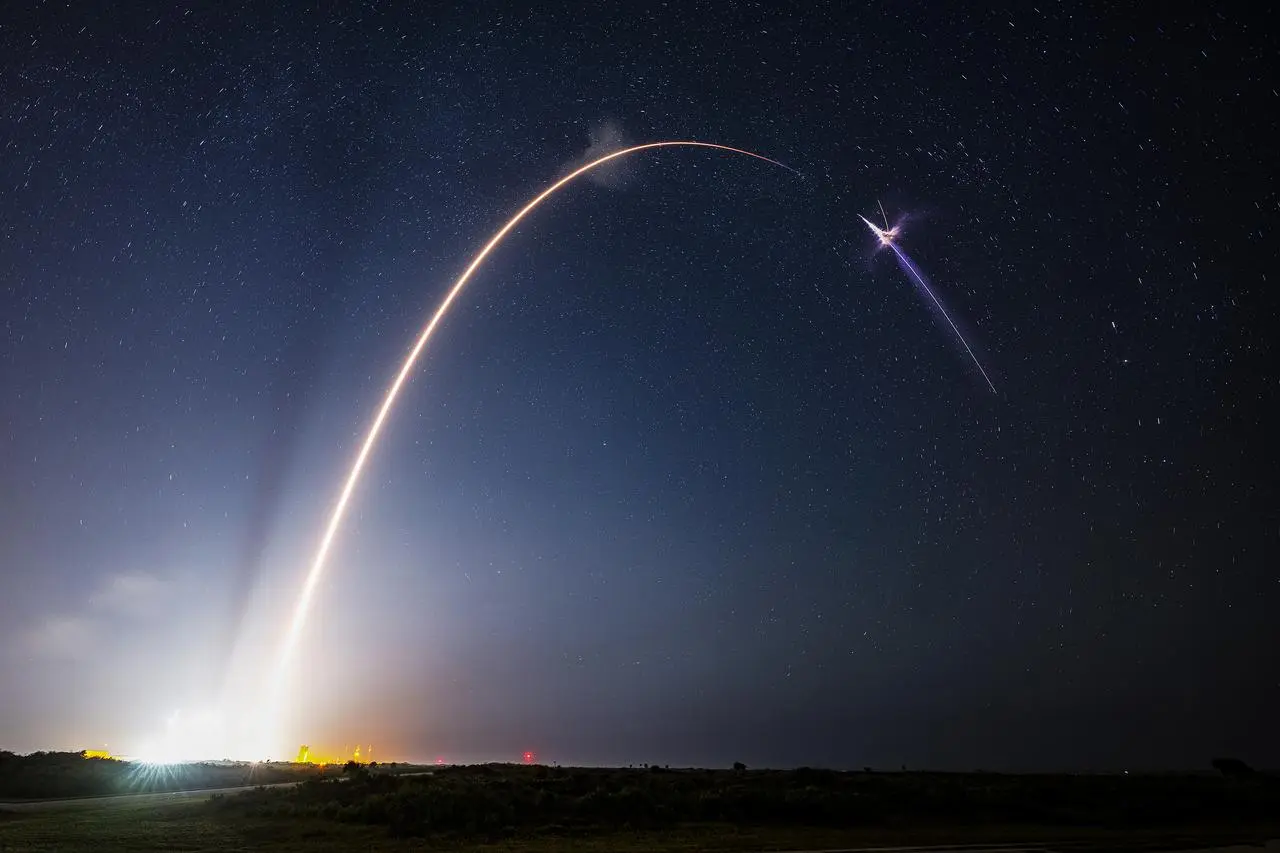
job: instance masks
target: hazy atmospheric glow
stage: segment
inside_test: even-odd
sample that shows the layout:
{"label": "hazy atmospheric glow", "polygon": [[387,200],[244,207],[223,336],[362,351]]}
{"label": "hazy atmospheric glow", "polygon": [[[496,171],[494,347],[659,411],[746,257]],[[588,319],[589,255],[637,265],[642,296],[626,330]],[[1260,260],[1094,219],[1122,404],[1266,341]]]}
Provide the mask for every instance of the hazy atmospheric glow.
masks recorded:
{"label": "hazy atmospheric glow", "polygon": [[[265,713],[266,732],[277,730],[281,710],[280,705],[288,679],[288,667],[305,625],[335,537],[371,452],[404,384],[438,325],[477,269],[513,228],[544,201],[581,176],[614,160],[643,151],[671,147],[701,148],[747,156],[795,172],[792,168],[775,160],[747,150],[719,144],[694,141],[663,141],[632,146],[601,156],[574,170],[543,190],[503,224],[474,257],[453,284],[419,336],[387,390],[347,477],[325,528],[301,591],[280,652],[277,672],[267,688],[269,698]],[[265,742],[274,742],[273,734],[264,734]]]}
{"label": "hazy atmospheric glow", "polygon": [[186,761],[217,759],[232,757],[247,757],[239,754],[243,747],[239,744],[228,742],[226,721],[221,711],[205,710],[193,713],[178,710],[170,714],[165,721],[162,731],[153,739],[143,743],[136,755],[127,756],[147,764],[168,764]]}
{"label": "hazy atmospheric glow", "polygon": [[[994,770],[1207,769],[1211,755],[1280,767],[1280,689],[1259,664],[1277,628],[1275,409],[1274,126],[1278,120],[1265,7],[1179,7],[1100,16],[1049,3],[941,16],[929,5],[684,4],[677,15],[607,5],[361,4],[358,9],[188,4],[128,15],[111,5],[28,3],[5,20],[0,208],[0,752],[95,750],[162,779],[182,757],[328,761],[372,748],[377,761],[559,763]],[[793,174],[721,140],[800,167]]]}

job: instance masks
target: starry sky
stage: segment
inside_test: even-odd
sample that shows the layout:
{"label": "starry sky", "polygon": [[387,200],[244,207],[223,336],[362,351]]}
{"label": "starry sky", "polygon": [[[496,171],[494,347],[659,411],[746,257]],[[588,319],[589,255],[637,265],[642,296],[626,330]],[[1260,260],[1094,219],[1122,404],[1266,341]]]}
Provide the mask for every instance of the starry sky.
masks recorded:
{"label": "starry sky", "polygon": [[[1022,769],[1204,768],[1216,754],[1280,765],[1280,682],[1271,659],[1280,597],[1275,371],[1276,49],[1242,8],[1129,12],[1047,3],[963,12],[923,3],[802,5],[730,3],[569,6],[328,4],[237,8],[221,3],[6,9],[0,39],[0,749],[135,749],[174,712],[213,707],[236,720],[251,712],[326,518],[381,394],[425,320],[488,234],[538,190],[594,153],[657,139],[696,139],[748,148],[792,165],[804,178],[751,159],[685,148],[643,153],[554,197],[492,255],[441,327],[393,414],[342,529],[297,658],[286,739],[331,749],[369,741],[383,759],[513,760],[528,748],[549,762]],[[997,385],[993,395],[951,333],[858,220],[878,204],[905,223],[900,243],[926,273]]]}

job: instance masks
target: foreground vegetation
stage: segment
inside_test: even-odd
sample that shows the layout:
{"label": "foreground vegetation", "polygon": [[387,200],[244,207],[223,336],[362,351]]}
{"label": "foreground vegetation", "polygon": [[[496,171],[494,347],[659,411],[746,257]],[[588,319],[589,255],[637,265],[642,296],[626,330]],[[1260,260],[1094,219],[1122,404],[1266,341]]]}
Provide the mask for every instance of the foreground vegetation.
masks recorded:
{"label": "foreground vegetation", "polygon": [[344,780],[312,780],[293,787],[252,791],[215,800],[211,807],[219,814],[253,819],[302,820],[384,827],[391,837],[431,836],[494,839],[522,836],[586,836],[619,831],[665,831],[693,825],[732,825],[736,827],[871,830],[1004,827],[1162,831],[1254,825],[1280,818],[1280,786],[1267,777],[1232,779],[1213,776],[1085,776],[900,773],[845,773],[803,768],[795,771],[629,770],[488,765],[441,768],[428,775],[390,776],[350,767]]}
{"label": "foreground vegetation", "polygon": [[[1181,849],[1280,837],[1280,785],[1267,775],[1085,776],[840,772],[806,769],[787,771],[557,768],[501,765],[424,768],[350,766],[325,770],[284,765],[260,766],[255,772],[305,780],[297,785],[210,796],[200,801],[113,797],[52,806],[0,806],[0,851],[90,850],[100,853],[122,850],[331,850],[402,851],[426,847],[483,851],[740,851],[822,849],[885,845],[1055,841],[1055,848],[1083,851]],[[66,763],[63,772],[113,780],[122,763],[45,757],[27,769]],[[250,769],[195,765],[177,769],[187,789],[195,778],[236,785],[242,780],[218,773]],[[17,767],[9,758],[0,778]]]}
{"label": "foreground vegetation", "polygon": [[113,804],[7,815],[0,806],[0,849],[7,853],[86,851],[101,853],[156,851],[256,851],[326,853],[356,850],[368,853],[403,853],[414,850],[457,850],[472,853],[668,853],[757,853],[761,851],[825,850],[909,844],[1022,843],[1053,842],[1052,850],[1074,853],[1113,853],[1189,849],[1233,843],[1249,843],[1277,837],[1275,828],[1186,828],[1176,833],[1073,828],[969,826],[838,829],[815,827],[739,827],[722,824],[693,824],[657,830],[604,829],[582,834],[523,833],[501,838],[462,835],[398,838],[371,826],[313,818],[254,818],[210,808],[208,803],[182,803],[160,806]]}

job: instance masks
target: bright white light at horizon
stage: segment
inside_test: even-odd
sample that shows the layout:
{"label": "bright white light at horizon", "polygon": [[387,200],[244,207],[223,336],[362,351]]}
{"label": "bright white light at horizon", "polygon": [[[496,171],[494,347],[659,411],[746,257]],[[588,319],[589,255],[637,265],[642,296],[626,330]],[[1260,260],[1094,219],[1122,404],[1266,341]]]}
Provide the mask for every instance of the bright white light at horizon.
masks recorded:
{"label": "bright white light at horizon", "polygon": [[153,740],[144,744],[136,756],[137,760],[149,764],[172,764],[186,761],[213,760],[227,757],[227,743],[224,722],[221,713],[214,711],[204,711],[185,716],[181,711],[175,711],[166,721],[163,733]]}

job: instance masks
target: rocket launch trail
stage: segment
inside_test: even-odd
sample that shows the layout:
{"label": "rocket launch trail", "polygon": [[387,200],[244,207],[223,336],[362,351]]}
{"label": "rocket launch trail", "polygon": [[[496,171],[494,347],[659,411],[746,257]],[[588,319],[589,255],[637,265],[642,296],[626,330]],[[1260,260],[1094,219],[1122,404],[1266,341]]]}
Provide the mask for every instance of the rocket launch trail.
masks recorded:
{"label": "rocket launch trail", "polygon": [[545,201],[578,178],[612,161],[645,151],[670,147],[700,148],[746,156],[787,170],[799,176],[800,172],[775,160],[747,150],[713,143],[693,141],[660,141],[633,146],[609,153],[579,167],[541,191],[505,222],[480,249],[452,285],[418,337],[386,391],[337,499],[325,528],[301,591],[280,652],[278,677],[272,680],[279,685],[295,650],[308,617],[316,590],[323,576],[331,548],[363,470],[402,388],[436,329],[473,275],[490,254],[519,223]]}
{"label": "rocket launch trail", "polygon": [[998,393],[988,374],[925,278],[913,262],[901,249],[896,242],[899,235],[899,227],[888,228],[887,219],[885,229],[880,228],[859,213],[859,218],[864,222],[876,237],[881,247],[888,247],[894,252],[902,269],[915,280],[928,296],[946,321],[972,360],[993,393]]}

